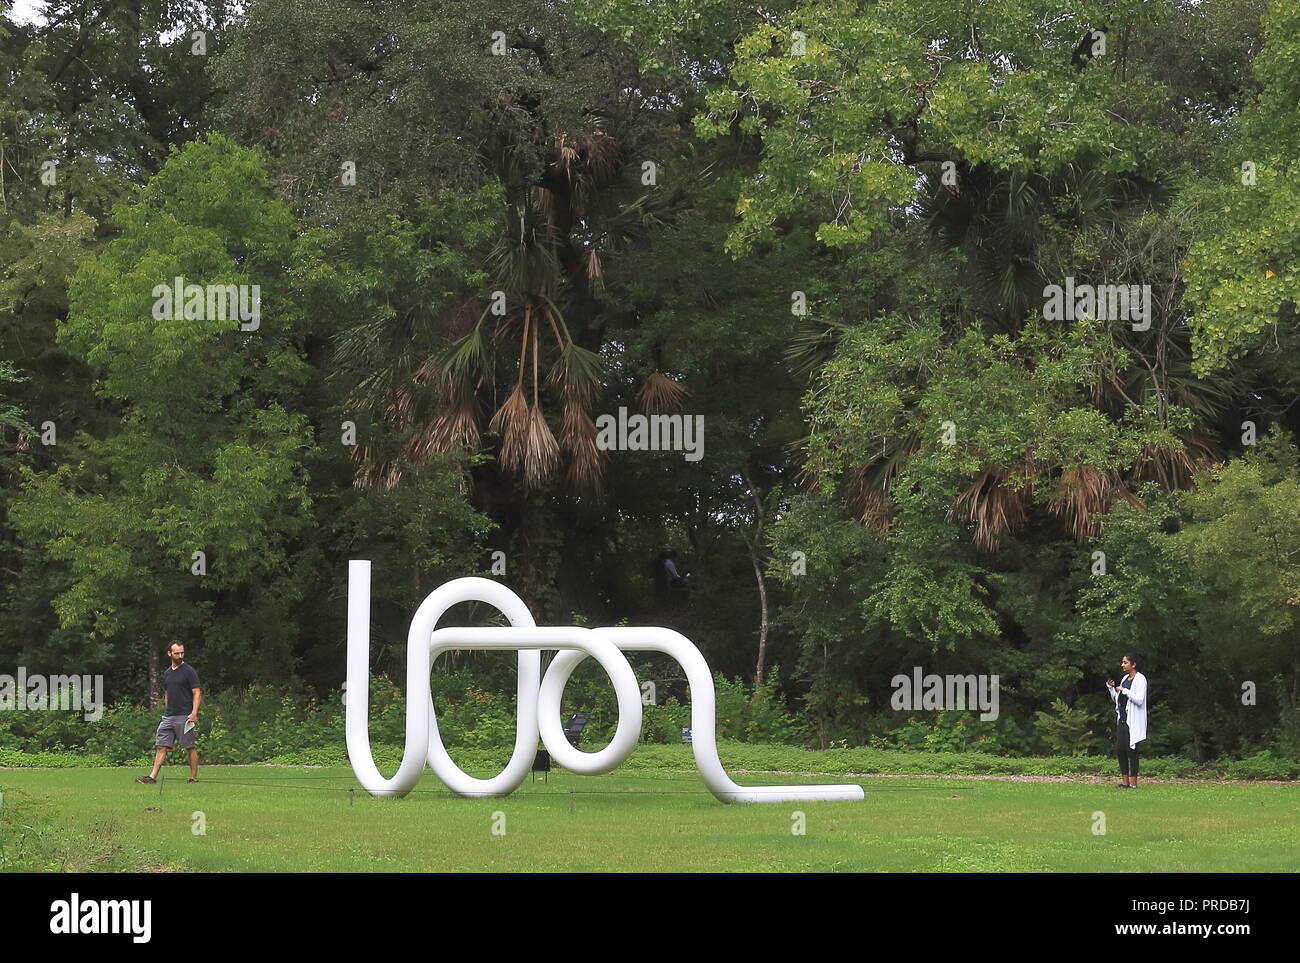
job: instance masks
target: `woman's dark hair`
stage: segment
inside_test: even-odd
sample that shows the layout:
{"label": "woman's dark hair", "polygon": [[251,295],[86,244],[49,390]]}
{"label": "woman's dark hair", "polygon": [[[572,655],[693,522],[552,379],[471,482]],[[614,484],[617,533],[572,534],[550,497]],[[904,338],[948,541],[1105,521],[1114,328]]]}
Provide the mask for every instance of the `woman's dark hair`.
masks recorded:
{"label": "woman's dark hair", "polygon": [[1136,667],[1140,667],[1140,658],[1135,654],[1129,653],[1125,653],[1124,658],[1127,658],[1130,663]]}

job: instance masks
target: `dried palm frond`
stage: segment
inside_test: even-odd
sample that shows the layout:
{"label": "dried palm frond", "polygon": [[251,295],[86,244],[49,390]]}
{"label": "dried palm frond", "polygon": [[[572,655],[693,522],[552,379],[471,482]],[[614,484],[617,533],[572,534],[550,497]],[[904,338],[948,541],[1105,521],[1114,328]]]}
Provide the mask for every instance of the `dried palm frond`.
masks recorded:
{"label": "dried palm frond", "polygon": [[604,277],[602,260],[598,249],[593,246],[588,253],[586,272],[588,280],[596,291],[604,290]]}
{"label": "dried palm frond", "polygon": [[571,400],[565,403],[561,422],[560,445],[570,454],[570,461],[565,476],[573,488],[592,493],[599,491],[603,485],[605,465],[605,456],[596,445],[597,431],[595,424],[583,406]]}
{"label": "dried palm frond", "polygon": [[434,430],[434,445],[436,451],[449,451],[459,447],[477,448],[481,440],[479,425],[479,407],[475,397],[471,395],[458,402],[450,405],[439,414]]}
{"label": "dried palm frond", "polygon": [[1151,445],[1144,446],[1141,457],[1134,469],[1133,478],[1143,481],[1155,481],[1168,491],[1188,486],[1196,472],[1214,460],[1215,453],[1213,444],[1200,437],[1184,435],[1183,440],[1185,447],[1180,450],[1172,450]]}
{"label": "dried palm frond", "polygon": [[[914,430],[892,438],[882,438],[880,454],[848,471],[845,478],[845,496],[854,515],[867,526],[881,533],[889,531],[891,523],[891,501],[889,492],[895,480],[911,458],[920,452],[920,433]],[[815,487],[816,479],[806,464],[799,477],[801,481]]]}
{"label": "dried palm frond", "polygon": [[409,419],[414,408],[415,400],[413,393],[407,389],[399,388],[394,392],[393,399],[385,408],[385,413],[390,417],[401,422]]}
{"label": "dried palm frond", "polygon": [[864,526],[880,534],[889,532],[892,522],[890,509],[891,505],[888,495],[884,491],[877,489],[872,489],[864,492],[859,501],[857,511],[858,517]]}
{"label": "dried palm frond", "polygon": [[1007,469],[987,469],[978,473],[970,485],[956,498],[948,517],[959,517],[976,525],[973,540],[976,547],[982,550],[995,549],[1002,535],[1019,530],[1025,524],[1028,495],[1027,489],[1009,484]]}
{"label": "dried palm frond", "polygon": [[419,426],[406,440],[402,446],[402,455],[405,460],[411,463],[418,464],[436,450],[433,436],[435,431],[436,419],[431,419]]}
{"label": "dried palm frond", "polygon": [[1056,495],[1049,499],[1048,506],[1053,513],[1064,519],[1073,537],[1080,541],[1094,537],[1100,533],[1102,518],[1118,496],[1138,506],[1142,503],[1124,486],[1116,471],[1104,471],[1088,464],[1081,464],[1063,470]]}
{"label": "dried palm frond", "polygon": [[1075,538],[1081,540],[1095,534],[1094,516],[1104,509],[1111,481],[1106,473],[1087,464],[1082,464],[1073,467],[1065,468],[1062,472],[1057,491],[1048,501],[1049,510],[1065,521],[1067,527]]}
{"label": "dried palm frond", "polygon": [[560,448],[544,416],[539,408],[535,406],[528,409],[526,433],[523,456],[523,476],[526,487],[536,487],[549,480],[554,474],[559,462]]}
{"label": "dried palm frond", "polygon": [[350,459],[358,464],[353,477],[353,486],[359,488],[368,488],[372,479],[373,464],[369,458],[366,448],[362,446],[353,446],[348,453]]}
{"label": "dried palm frond", "polygon": [[427,420],[408,438],[403,450],[403,455],[408,461],[418,464],[432,454],[451,451],[465,447],[477,449],[481,439],[478,421],[479,413],[476,399],[471,395],[459,401],[448,405],[434,417]]}
{"label": "dried palm frond", "polygon": [[643,412],[647,414],[659,414],[678,413],[682,411],[686,400],[691,396],[689,390],[676,381],[659,372],[653,372],[646,380],[638,393],[638,401]]}
{"label": "dried palm frond", "polygon": [[[525,306],[518,377],[513,391],[492,418],[488,428],[502,436],[499,460],[505,469],[522,472],[525,487],[534,487],[549,479],[554,473],[559,461],[559,446],[546,421],[539,404],[539,325],[532,322],[532,304]],[[526,399],[523,386],[530,342],[532,347],[532,385],[533,401],[531,406]]]}
{"label": "dried palm frond", "polygon": [[376,478],[377,487],[387,491],[395,488],[401,480],[402,474],[401,467],[398,461],[394,459],[386,462],[381,466]]}
{"label": "dried palm frond", "polygon": [[582,155],[578,147],[571,143],[564,133],[556,136],[556,159],[553,164],[565,175],[566,179],[572,183]]}
{"label": "dried palm frond", "polygon": [[[849,469],[845,476],[844,495],[851,512],[867,527],[879,533],[888,531],[890,520],[890,501],[878,465],[863,464]],[[806,472],[811,482],[812,475]]]}
{"label": "dried palm frond", "polygon": [[390,490],[396,486],[402,477],[401,465],[397,459],[381,457],[372,453],[368,447],[359,446],[352,449],[350,454],[353,460],[359,462],[359,466],[353,477],[353,486],[358,488]]}
{"label": "dried palm frond", "polygon": [[508,470],[518,471],[523,468],[528,441],[530,410],[520,381],[489,422],[489,430],[500,435],[502,439],[499,457],[501,464]]}
{"label": "dried palm frond", "polygon": [[618,145],[614,138],[602,131],[593,131],[583,146],[583,167],[582,176],[576,181],[574,191],[579,209],[585,208],[603,186],[609,185],[617,178],[620,165]]}
{"label": "dried palm frond", "polygon": [[587,143],[587,158],[586,165],[590,173],[590,180],[596,184],[608,183],[617,173],[619,165],[617,141],[605,132],[598,130],[593,132]]}
{"label": "dried palm frond", "polygon": [[[427,385],[439,378],[441,374],[441,369],[438,358],[429,357],[419,364],[411,378],[416,384]],[[403,389],[398,389],[400,394]]]}

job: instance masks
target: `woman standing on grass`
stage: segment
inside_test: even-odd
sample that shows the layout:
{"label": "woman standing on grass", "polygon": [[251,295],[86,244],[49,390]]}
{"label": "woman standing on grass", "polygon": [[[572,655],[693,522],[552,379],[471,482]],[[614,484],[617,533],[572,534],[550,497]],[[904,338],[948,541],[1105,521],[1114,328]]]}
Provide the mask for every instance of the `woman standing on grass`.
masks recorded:
{"label": "woman standing on grass", "polygon": [[1122,658],[1121,667],[1125,674],[1123,681],[1118,684],[1112,679],[1107,680],[1109,694],[1116,707],[1116,748],[1122,779],[1119,788],[1137,788],[1138,764],[1137,744],[1147,737],[1147,682],[1145,676],[1138,671],[1138,656],[1128,653]]}

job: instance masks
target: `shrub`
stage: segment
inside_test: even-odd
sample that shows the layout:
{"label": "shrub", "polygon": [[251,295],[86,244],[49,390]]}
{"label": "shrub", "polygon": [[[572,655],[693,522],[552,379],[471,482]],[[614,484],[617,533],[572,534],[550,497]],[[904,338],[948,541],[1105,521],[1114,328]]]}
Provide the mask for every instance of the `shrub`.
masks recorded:
{"label": "shrub", "polygon": [[2,747],[0,751],[0,767],[21,768],[84,768],[109,766],[116,765],[113,761],[105,757],[87,754],[83,752],[56,751],[46,752],[22,752]]}
{"label": "shrub", "polygon": [[743,681],[729,679],[720,673],[715,674],[717,731],[719,739],[773,743],[792,743],[797,741],[798,732],[795,722],[786,710],[779,696],[777,672],[773,671],[766,680],[757,683],[748,692]]}
{"label": "shrub", "polygon": [[675,697],[669,697],[660,705],[643,706],[642,742],[650,744],[678,744],[681,740],[681,730],[691,725],[689,707],[680,704]]}
{"label": "shrub", "polygon": [[1231,779],[1254,779],[1287,780],[1300,774],[1300,762],[1276,756],[1270,750],[1263,750],[1245,759],[1229,762],[1225,768],[1225,775]]}
{"label": "shrub", "polygon": [[1105,740],[1096,730],[1096,719],[1092,712],[1082,706],[1069,707],[1061,698],[1053,700],[1051,711],[1037,711],[1034,728],[1045,745],[1055,752],[1073,756],[1083,756],[1104,750]]}
{"label": "shrub", "polygon": [[1028,740],[1013,720],[1004,715],[995,720],[980,720],[977,713],[959,710],[938,711],[933,717],[909,716],[905,722],[870,739],[870,747],[878,749],[901,749],[930,752],[971,752],[998,755],[1025,752],[1028,747]]}

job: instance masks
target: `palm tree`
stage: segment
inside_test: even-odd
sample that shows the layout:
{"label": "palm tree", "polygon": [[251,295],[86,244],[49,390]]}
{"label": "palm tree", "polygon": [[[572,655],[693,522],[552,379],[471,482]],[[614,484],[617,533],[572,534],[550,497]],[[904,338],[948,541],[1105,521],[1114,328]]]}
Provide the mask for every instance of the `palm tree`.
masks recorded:
{"label": "palm tree", "polygon": [[[1115,349],[1094,388],[1091,403],[1117,421],[1128,407],[1155,398],[1163,419],[1174,405],[1192,412],[1196,423],[1189,429],[1171,428],[1183,446],[1177,449],[1148,447],[1130,471],[1103,470],[1085,463],[1051,465],[1030,461],[1010,466],[988,466],[975,473],[951,507],[950,516],[971,527],[976,547],[994,549],[1003,535],[1020,531],[1029,524],[1036,494],[1046,486],[1046,508],[1076,540],[1097,536],[1101,520],[1117,499],[1137,504],[1136,483],[1151,480],[1171,489],[1188,484],[1195,471],[1218,453],[1214,427],[1231,407],[1240,385],[1234,374],[1219,380],[1196,379],[1191,372],[1190,336],[1181,308],[1178,252],[1186,237],[1185,212],[1174,211],[1150,224],[1138,223],[1166,193],[1164,187],[1126,174],[1105,174],[1086,161],[1068,165],[1052,175],[995,173],[984,165],[964,166],[958,185],[946,186],[934,175],[924,175],[920,200],[911,211],[935,246],[963,251],[975,297],[970,319],[992,331],[1018,332],[1025,318],[1041,309],[1053,220],[1075,232],[1097,228],[1108,232],[1100,270],[1116,271],[1121,276],[1164,277],[1168,296],[1158,305],[1152,331],[1142,335],[1123,330],[1116,336]],[[883,531],[890,523],[890,488],[908,461],[922,449],[916,431],[903,431],[864,458],[846,477],[845,495],[858,518]],[[811,376],[832,356],[840,339],[851,326],[840,321],[809,325],[794,338],[786,358],[796,371]]]}
{"label": "palm tree", "polygon": [[[418,464],[437,453],[463,449],[478,451],[494,438],[495,462],[475,472],[475,486],[496,509],[514,517],[506,527],[518,533],[522,543],[521,591],[529,601],[536,601],[546,578],[539,548],[546,533],[544,496],[552,485],[569,494],[598,494],[603,490],[606,456],[598,447],[592,409],[605,383],[599,315],[606,259],[640,237],[688,194],[686,185],[658,193],[640,190],[616,142],[597,118],[586,135],[555,135],[540,175],[529,169],[526,154],[507,139],[486,150],[486,157],[508,200],[503,232],[482,257],[490,294],[467,293],[439,314],[416,306],[394,340],[391,324],[359,327],[339,344],[343,357],[359,360],[376,351],[386,359],[359,383],[355,402],[380,413],[391,429],[388,439],[354,449],[357,485],[391,487],[400,483],[405,466]],[[653,371],[638,396],[647,412],[679,406],[685,389],[662,373]]]}

